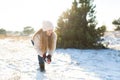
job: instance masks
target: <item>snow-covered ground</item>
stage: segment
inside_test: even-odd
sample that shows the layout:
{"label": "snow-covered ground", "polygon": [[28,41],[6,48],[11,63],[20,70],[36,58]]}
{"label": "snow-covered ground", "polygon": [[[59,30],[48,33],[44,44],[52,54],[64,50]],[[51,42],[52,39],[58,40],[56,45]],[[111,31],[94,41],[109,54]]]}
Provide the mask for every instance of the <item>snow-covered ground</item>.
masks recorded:
{"label": "snow-covered ground", "polygon": [[113,49],[91,50],[73,49],[57,49],[54,54],[52,59],[52,63],[50,64],[46,64],[46,73],[44,73],[44,74],[39,71],[39,67],[37,57],[36,51],[34,49],[30,41],[31,40],[19,40],[17,41],[13,39],[0,39],[0,80],[120,80],[120,47],[116,47],[120,45],[120,38],[118,37],[111,38],[111,37],[107,36],[106,41],[110,41],[109,44],[110,42],[109,46],[114,46]]}
{"label": "snow-covered ground", "polygon": [[109,43],[108,47],[111,48],[118,50],[120,50],[120,31],[115,31],[113,32],[106,32],[104,37],[105,39],[104,43],[105,41],[105,43]]}

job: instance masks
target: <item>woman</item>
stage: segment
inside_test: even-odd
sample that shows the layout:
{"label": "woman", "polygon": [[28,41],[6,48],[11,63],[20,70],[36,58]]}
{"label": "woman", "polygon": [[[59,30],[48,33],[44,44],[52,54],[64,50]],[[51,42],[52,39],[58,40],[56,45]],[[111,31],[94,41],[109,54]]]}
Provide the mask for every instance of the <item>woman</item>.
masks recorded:
{"label": "woman", "polygon": [[51,60],[51,58],[55,49],[56,49],[56,45],[57,37],[55,31],[54,33],[54,28],[51,22],[49,21],[43,21],[42,26],[42,28],[34,34],[33,39],[32,37],[32,42],[34,46],[34,47],[36,50],[38,54],[39,65],[40,67],[40,71],[43,72],[45,71],[45,62],[49,64],[50,64]]}

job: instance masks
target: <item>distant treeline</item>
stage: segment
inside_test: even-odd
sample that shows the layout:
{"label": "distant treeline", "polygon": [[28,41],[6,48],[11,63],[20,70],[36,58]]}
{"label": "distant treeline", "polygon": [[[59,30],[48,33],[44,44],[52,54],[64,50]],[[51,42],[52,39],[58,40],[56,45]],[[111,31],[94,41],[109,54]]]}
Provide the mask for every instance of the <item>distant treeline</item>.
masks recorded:
{"label": "distant treeline", "polygon": [[8,31],[3,28],[0,29],[0,34],[9,35],[13,35],[24,36],[28,36],[34,33],[35,31],[33,30],[35,29],[30,26],[25,26],[27,27],[24,27],[23,31],[19,32],[21,31],[13,31],[15,32],[11,31]]}

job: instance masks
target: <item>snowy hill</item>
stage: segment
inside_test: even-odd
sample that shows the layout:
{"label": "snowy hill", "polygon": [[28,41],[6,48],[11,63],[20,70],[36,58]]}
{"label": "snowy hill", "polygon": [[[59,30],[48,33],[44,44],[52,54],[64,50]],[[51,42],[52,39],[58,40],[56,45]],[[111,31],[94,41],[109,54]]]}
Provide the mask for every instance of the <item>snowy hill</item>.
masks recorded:
{"label": "snowy hill", "polygon": [[112,32],[106,32],[104,37],[105,39],[104,43],[105,41],[105,43],[109,43],[108,47],[111,48],[115,49],[120,50],[120,31],[114,31]]}
{"label": "snowy hill", "polygon": [[119,80],[120,78],[120,49],[119,44],[120,46],[120,40],[119,33],[117,33],[118,34],[116,38],[116,34],[116,33],[107,33],[105,36],[105,40],[106,42],[109,41],[109,46],[107,46],[113,49],[90,50],[72,49],[57,49],[54,54],[52,59],[52,63],[50,64],[46,64],[46,73],[43,74],[39,72],[38,65],[37,55],[30,41],[30,39],[26,40],[22,40],[6,39],[0,39],[0,80]]}

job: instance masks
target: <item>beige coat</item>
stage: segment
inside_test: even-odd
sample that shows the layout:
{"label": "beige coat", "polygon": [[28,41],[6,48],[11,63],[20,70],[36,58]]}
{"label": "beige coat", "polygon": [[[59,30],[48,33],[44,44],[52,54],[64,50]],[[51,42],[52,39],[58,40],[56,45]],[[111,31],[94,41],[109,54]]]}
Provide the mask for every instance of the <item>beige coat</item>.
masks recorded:
{"label": "beige coat", "polygon": [[[42,57],[44,53],[45,52],[42,52],[40,44],[41,40],[41,35],[40,34],[42,33],[37,34],[39,33],[35,33],[33,39],[32,39],[34,43],[34,47],[38,54],[39,55]],[[53,37],[53,49],[51,50],[47,49],[46,53],[47,52],[49,54],[53,55],[54,51],[55,51],[56,47],[57,36],[55,32],[52,33]]]}

